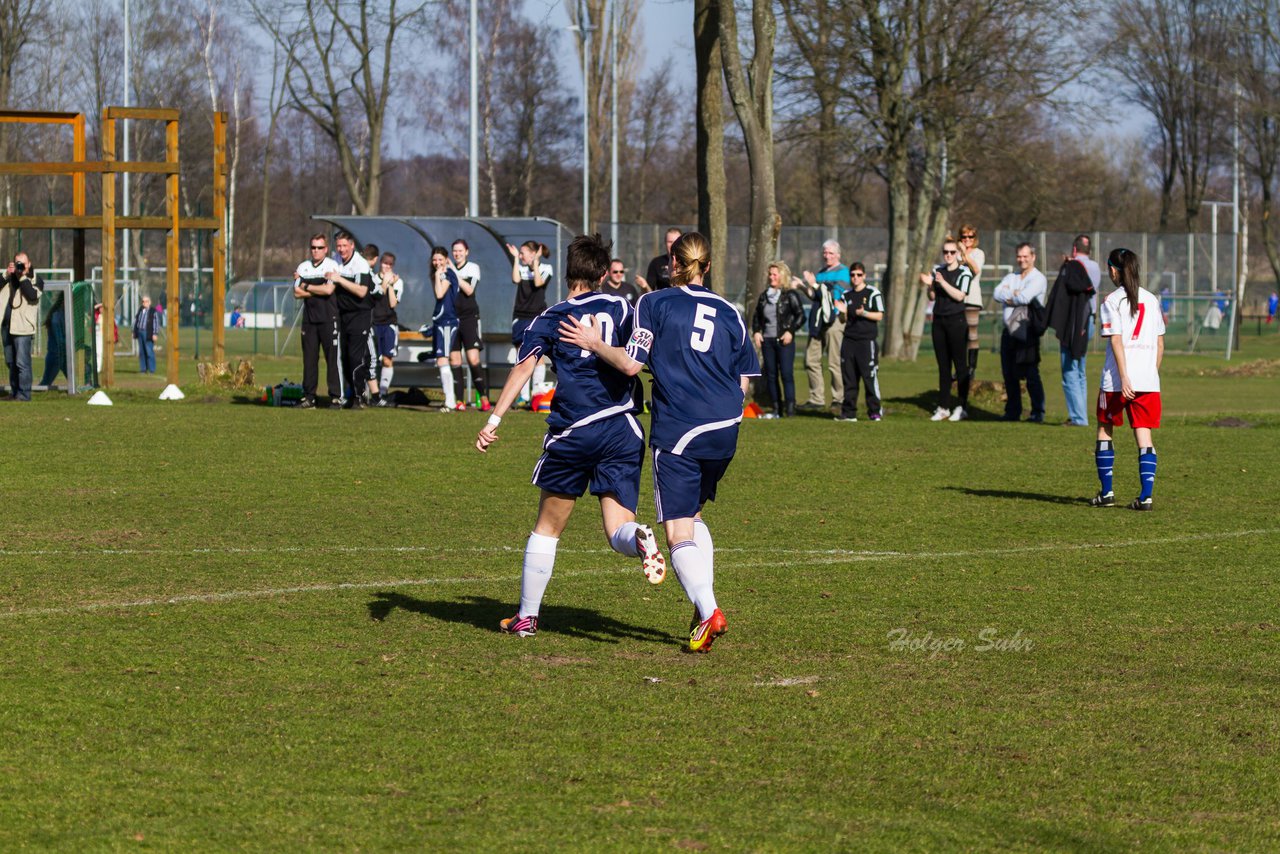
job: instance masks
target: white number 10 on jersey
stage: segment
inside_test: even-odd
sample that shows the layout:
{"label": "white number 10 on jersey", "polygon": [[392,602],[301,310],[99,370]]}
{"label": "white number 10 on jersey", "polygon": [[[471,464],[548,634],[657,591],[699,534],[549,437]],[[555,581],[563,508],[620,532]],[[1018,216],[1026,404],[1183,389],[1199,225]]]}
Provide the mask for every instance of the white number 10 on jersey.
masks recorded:
{"label": "white number 10 on jersey", "polygon": [[[594,315],[584,315],[582,321],[588,325],[591,325],[593,317],[595,323],[599,326],[601,338],[604,344],[612,346],[614,335],[614,327],[613,318],[609,313],[601,312]],[[588,358],[592,356],[591,352],[585,349],[581,349],[581,358]]]}
{"label": "white number 10 on jersey", "polygon": [[715,327],[712,321],[716,316],[716,308],[706,304],[699,304],[696,310],[690,341],[692,349],[699,352],[706,352],[710,350]]}

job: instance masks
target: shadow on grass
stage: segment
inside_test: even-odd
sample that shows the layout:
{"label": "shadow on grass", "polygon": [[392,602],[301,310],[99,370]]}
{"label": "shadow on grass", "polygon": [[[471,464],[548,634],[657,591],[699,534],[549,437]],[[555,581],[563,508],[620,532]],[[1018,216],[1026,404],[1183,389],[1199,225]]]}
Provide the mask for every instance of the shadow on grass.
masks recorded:
{"label": "shadow on grass", "polygon": [[[378,592],[367,605],[371,620],[384,621],[396,610],[428,616],[441,621],[470,625],[476,628],[497,633],[500,619],[512,616],[514,609],[510,603],[486,597],[469,596],[453,600],[428,601],[394,592]],[[592,609],[551,605],[543,605],[538,630],[605,643],[616,643],[623,639],[666,643],[678,640],[669,633],[630,624],[602,614]]]}
{"label": "shadow on grass", "polygon": [[1088,500],[1076,497],[1009,490],[986,489],[952,486],[942,488],[951,491],[961,492],[972,497],[981,497],[1036,501],[1066,505],[1073,505],[1088,504]]}
{"label": "shadow on grass", "polygon": [[[885,406],[892,405],[906,408],[913,407],[931,415],[938,406],[938,394],[936,390],[930,390],[915,395],[886,398],[882,401]],[[970,421],[999,421],[1002,414],[979,408],[971,396],[966,412]]]}

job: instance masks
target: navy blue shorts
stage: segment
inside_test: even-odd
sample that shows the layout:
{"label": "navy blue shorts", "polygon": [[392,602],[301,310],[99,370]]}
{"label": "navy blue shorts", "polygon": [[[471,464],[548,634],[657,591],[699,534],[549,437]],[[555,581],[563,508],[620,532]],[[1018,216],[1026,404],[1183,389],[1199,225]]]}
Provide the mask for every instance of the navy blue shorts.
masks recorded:
{"label": "navy blue shorts", "polygon": [[654,448],[653,453],[653,468],[654,496],[657,522],[694,517],[707,501],[714,500],[718,483],[728,469],[733,457],[722,459],[700,459],[676,454]]}
{"label": "navy blue shorts", "polygon": [[626,414],[567,430],[558,435],[549,434],[544,441],[544,452],[533,469],[532,483],[550,493],[580,498],[588,489],[593,496],[612,494],[621,505],[634,513],[638,504],[639,483],[644,454],[643,430],[632,414]]}
{"label": "navy blue shorts", "polygon": [[374,337],[377,356],[382,357],[393,358],[397,355],[399,334],[397,327],[392,325],[375,325],[374,330]]}
{"label": "navy blue shorts", "polygon": [[535,318],[515,318],[512,322],[511,332],[512,344],[518,351],[522,345],[526,331],[533,322]]}
{"label": "navy blue shorts", "polygon": [[454,342],[458,340],[458,331],[459,325],[457,321],[436,323],[432,329],[434,352],[437,359],[447,357],[454,348]]}

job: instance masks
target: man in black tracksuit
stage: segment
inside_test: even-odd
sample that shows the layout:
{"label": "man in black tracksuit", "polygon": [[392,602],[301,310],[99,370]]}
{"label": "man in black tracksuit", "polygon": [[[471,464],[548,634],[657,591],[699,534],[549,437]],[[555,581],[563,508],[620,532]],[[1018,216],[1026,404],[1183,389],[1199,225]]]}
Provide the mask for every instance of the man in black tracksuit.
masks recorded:
{"label": "man in black tracksuit", "polygon": [[370,373],[370,354],[369,341],[372,328],[372,310],[379,292],[375,288],[369,263],[357,252],[353,236],[345,230],[336,234],[335,243],[338,253],[338,269],[326,275],[334,285],[339,321],[343,370],[343,384],[348,408],[363,409]]}
{"label": "man in black tracksuit", "polygon": [[850,266],[851,289],[845,292],[843,300],[838,300],[833,304],[846,324],[841,345],[841,368],[843,384],[843,397],[839,421],[856,421],[857,400],[860,380],[866,389],[866,404],[870,421],[880,421],[882,416],[878,380],[878,322],[883,318],[884,308],[883,297],[877,288],[867,283],[865,269],[861,263],[856,262]]}
{"label": "man in black tracksuit", "polygon": [[328,274],[339,269],[335,261],[329,256],[327,238],[322,232],[312,236],[309,242],[309,257],[295,270],[294,297],[304,301],[301,334],[303,357],[303,398],[300,408],[314,408],[318,382],[318,366],[320,351],[324,352],[327,374],[327,385],[331,407],[341,406],[341,369],[338,357],[339,332],[336,303],[333,297],[335,286],[328,278]]}

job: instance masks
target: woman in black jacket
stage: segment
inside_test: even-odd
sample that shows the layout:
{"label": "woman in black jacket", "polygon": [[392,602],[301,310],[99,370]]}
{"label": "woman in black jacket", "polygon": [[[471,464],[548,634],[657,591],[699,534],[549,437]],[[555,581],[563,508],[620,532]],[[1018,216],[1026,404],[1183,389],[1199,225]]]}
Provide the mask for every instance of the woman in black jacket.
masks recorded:
{"label": "woman in black jacket", "polygon": [[794,382],[795,334],[805,323],[805,312],[799,296],[793,288],[793,278],[788,266],[780,260],[770,264],[768,270],[769,287],[759,296],[752,319],[753,341],[762,353],[763,379],[768,389],[773,407],[773,412],[762,417],[773,418],[795,415],[795,386]]}

